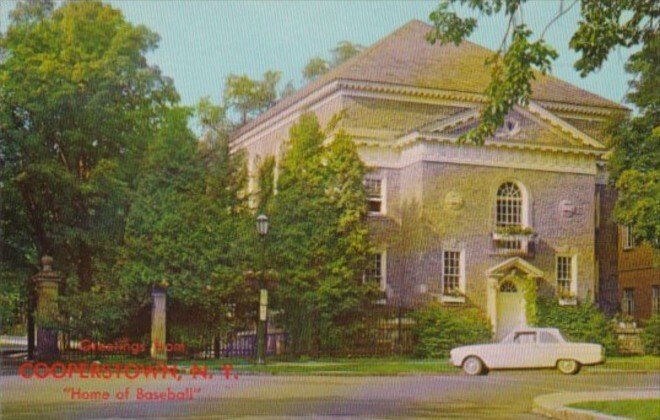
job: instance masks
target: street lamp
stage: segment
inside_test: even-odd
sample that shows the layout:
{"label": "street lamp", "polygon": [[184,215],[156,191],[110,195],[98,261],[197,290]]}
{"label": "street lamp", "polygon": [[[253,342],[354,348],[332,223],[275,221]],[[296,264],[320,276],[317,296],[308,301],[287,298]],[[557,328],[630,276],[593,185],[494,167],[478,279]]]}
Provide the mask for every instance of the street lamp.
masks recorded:
{"label": "street lamp", "polygon": [[257,217],[256,221],[256,225],[257,231],[262,238],[268,233],[268,218],[266,215],[262,214]]}
{"label": "street lamp", "polygon": [[261,240],[261,258],[261,273],[259,277],[259,287],[260,291],[259,308],[259,318],[257,328],[257,353],[257,364],[265,364],[266,332],[267,311],[268,301],[268,292],[265,283],[265,239],[268,232],[268,217],[262,213],[256,219],[256,228]]}

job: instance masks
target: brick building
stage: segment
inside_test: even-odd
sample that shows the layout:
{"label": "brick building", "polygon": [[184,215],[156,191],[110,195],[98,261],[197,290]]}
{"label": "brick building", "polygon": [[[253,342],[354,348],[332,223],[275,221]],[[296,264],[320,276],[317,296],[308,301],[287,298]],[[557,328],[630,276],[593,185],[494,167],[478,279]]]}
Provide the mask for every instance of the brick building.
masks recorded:
{"label": "brick building", "polygon": [[430,299],[456,305],[474,303],[486,311],[499,337],[525,321],[526,295],[531,287],[538,293],[557,297],[558,304],[574,304],[578,301],[593,300],[604,288],[599,283],[601,271],[597,246],[597,217],[601,209],[597,200],[603,153],[607,151],[602,141],[602,130],[613,113],[627,112],[626,108],[553,77],[538,75],[529,106],[515,108],[499,131],[482,146],[458,143],[458,137],[476,124],[490,74],[483,61],[493,52],[467,41],[460,45],[432,46],[423,37],[432,27],[413,20],[360,54],[280,102],[258,118],[244,126],[232,137],[231,148],[246,150],[253,181],[262,158],[275,155],[276,164],[285,151],[289,128],[303,112],[314,112],[324,126],[335,116],[341,116],[335,130],[342,129],[353,137],[363,161],[372,169],[365,181],[369,194],[373,234],[379,248],[367,277],[379,282],[389,301],[411,306]]}

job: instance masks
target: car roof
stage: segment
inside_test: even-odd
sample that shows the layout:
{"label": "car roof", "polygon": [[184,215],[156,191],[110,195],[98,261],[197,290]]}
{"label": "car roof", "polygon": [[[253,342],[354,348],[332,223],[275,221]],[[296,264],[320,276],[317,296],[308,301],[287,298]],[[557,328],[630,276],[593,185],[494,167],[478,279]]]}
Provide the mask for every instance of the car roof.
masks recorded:
{"label": "car roof", "polygon": [[556,328],[547,328],[527,327],[524,327],[516,329],[515,328],[514,332],[538,332],[543,331],[559,333],[559,330]]}

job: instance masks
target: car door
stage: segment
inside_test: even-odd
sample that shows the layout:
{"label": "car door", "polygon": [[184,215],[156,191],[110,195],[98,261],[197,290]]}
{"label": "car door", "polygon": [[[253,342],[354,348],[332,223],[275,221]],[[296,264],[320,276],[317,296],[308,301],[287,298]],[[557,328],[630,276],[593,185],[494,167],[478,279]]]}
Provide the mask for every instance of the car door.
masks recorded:
{"label": "car door", "polygon": [[537,331],[520,331],[514,333],[513,341],[511,348],[511,354],[509,360],[509,368],[525,368],[538,367],[539,362],[538,357],[539,350],[538,335]]}
{"label": "car door", "polygon": [[538,360],[540,364],[540,367],[555,367],[557,360],[561,358],[561,354],[562,348],[566,345],[557,336],[550,331],[540,331],[538,338],[539,343],[538,346]]}

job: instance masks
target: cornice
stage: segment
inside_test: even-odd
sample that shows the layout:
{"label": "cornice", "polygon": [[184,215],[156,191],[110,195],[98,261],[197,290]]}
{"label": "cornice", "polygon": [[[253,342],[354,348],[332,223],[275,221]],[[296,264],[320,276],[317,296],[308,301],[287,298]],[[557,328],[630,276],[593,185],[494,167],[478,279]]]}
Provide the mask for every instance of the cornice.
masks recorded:
{"label": "cornice", "polygon": [[[414,98],[426,102],[435,102],[456,101],[458,105],[481,104],[486,102],[485,94],[417,87],[387,83],[366,82],[348,79],[338,79],[329,82],[301,99],[291,103],[281,109],[277,109],[277,105],[255,120],[240,128],[233,134],[230,144],[232,150],[242,147],[251,139],[286,119],[297,116],[300,112],[308,109],[335,93],[350,95],[353,92],[359,92],[376,94],[374,98],[385,95],[394,95],[391,99],[405,100]],[[621,109],[586,106],[535,100],[539,110],[533,113],[550,114],[549,110],[606,117],[618,112],[626,112]],[[560,127],[565,131],[574,135],[587,136],[574,128]]]}
{"label": "cornice", "polygon": [[[600,150],[542,145],[516,143],[497,140],[499,141],[488,141],[481,147],[488,148],[499,148],[523,150],[532,150],[557,153],[566,154],[587,155],[594,156],[600,156],[607,152],[606,150]],[[426,133],[421,133],[416,131],[399,138],[391,147],[399,150],[407,147],[415,143],[423,141],[442,143],[459,144],[459,138],[454,136],[449,136],[440,134]],[[369,142],[369,144],[374,144],[377,142]]]}

